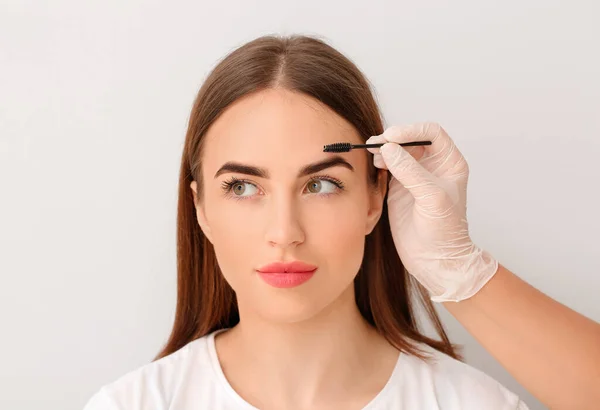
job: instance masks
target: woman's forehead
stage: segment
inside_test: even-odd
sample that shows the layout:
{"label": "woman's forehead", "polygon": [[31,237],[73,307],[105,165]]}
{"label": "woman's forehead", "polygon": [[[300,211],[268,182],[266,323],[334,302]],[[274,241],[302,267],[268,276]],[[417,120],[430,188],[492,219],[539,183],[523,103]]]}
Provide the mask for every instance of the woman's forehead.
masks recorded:
{"label": "woman's forehead", "polygon": [[[326,157],[328,153],[323,153],[323,145],[339,142],[350,142],[357,143],[361,141],[354,127],[344,119],[315,99],[301,94],[278,90],[267,90],[244,98],[229,106],[209,129],[204,146],[204,158],[209,168],[220,166],[221,162],[232,160],[249,162],[264,163],[283,161],[301,164],[309,163]],[[350,152],[347,156],[351,160],[354,152]]]}

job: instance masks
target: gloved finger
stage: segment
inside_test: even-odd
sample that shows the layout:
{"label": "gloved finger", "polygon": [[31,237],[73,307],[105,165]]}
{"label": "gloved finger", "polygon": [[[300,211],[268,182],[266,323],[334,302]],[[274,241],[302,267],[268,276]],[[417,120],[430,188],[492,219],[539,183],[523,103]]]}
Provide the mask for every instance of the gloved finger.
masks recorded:
{"label": "gloved finger", "polygon": [[433,143],[429,146],[424,146],[424,156],[428,159],[422,163],[427,170],[436,175],[442,175],[456,167],[457,164],[465,162],[464,158],[452,140],[446,132],[439,124],[426,122],[399,126],[393,126],[386,129],[382,135],[388,142],[400,143],[414,141],[430,141]]}
{"label": "gloved finger", "polygon": [[[387,169],[384,161],[380,153],[380,148],[367,148],[368,151],[374,154],[373,160],[375,167],[383,169]],[[404,148],[417,160],[421,159],[424,155],[425,151],[423,146],[413,146]],[[387,142],[381,134],[377,136],[372,136],[365,142],[366,144],[383,143]]]}
{"label": "gloved finger", "polygon": [[[364,143],[366,144],[370,144],[383,143],[387,142],[383,136],[384,135],[378,135],[376,136],[372,136]],[[379,154],[380,149],[378,148],[367,148],[367,150],[373,154]]]}
{"label": "gloved finger", "polygon": [[381,154],[375,154],[373,159],[374,163],[374,166],[381,169],[387,169],[387,167],[384,160],[383,159]]}
{"label": "gloved finger", "polygon": [[403,147],[406,151],[410,153],[416,160],[419,160],[423,157],[425,153],[425,147],[423,146],[410,146],[406,147]]}
{"label": "gloved finger", "polygon": [[[380,153],[380,148],[367,148],[368,151],[374,154],[373,161],[375,167],[382,169],[387,169],[383,160]],[[386,143],[385,139],[381,134],[376,136],[372,136],[364,142],[366,144]]]}
{"label": "gloved finger", "polygon": [[404,210],[413,209],[413,204],[415,203],[415,199],[411,192],[406,189],[399,181],[394,178],[391,178],[388,189],[388,207],[393,207]]}
{"label": "gloved finger", "polygon": [[385,163],[387,168],[391,173],[411,194],[417,200],[418,200],[435,194],[443,188],[437,186],[436,182],[436,178],[402,147],[398,144],[394,143],[387,143],[380,148],[382,158]]}

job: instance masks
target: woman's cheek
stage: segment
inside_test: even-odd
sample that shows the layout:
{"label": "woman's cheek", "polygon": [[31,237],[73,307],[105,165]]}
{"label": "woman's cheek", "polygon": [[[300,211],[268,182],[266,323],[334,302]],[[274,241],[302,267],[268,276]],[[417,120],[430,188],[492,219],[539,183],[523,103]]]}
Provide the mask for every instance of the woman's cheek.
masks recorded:
{"label": "woman's cheek", "polygon": [[338,201],[337,203],[318,207],[311,217],[311,224],[321,237],[325,238],[335,246],[342,243],[351,243],[365,236],[366,216],[366,211],[357,203],[350,201]]}
{"label": "woman's cheek", "polygon": [[215,220],[215,223],[210,226],[214,226],[213,230],[216,242],[218,237],[219,241],[231,244],[238,243],[244,243],[247,245],[256,241],[256,233],[261,222],[259,217],[254,213],[249,212],[243,209],[228,209],[224,207]]}

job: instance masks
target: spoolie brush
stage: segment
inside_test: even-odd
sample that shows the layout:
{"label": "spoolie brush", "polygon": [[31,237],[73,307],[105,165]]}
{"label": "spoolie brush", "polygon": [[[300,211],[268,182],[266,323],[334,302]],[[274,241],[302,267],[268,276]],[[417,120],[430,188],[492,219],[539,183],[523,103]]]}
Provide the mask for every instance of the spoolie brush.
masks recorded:
{"label": "spoolie brush", "polygon": [[[384,143],[368,144],[353,144],[345,142],[346,143],[336,143],[325,145],[323,152],[348,152],[352,149],[361,148],[378,148],[385,144]],[[430,145],[433,143],[430,141],[417,141],[413,142],[399,143],[400,146],[421,146]]]}

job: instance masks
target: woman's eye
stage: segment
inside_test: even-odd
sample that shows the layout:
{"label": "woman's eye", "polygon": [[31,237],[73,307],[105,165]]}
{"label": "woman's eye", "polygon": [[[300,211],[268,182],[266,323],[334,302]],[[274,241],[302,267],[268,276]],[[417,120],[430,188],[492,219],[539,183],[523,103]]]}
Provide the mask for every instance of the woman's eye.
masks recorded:
{"label": "woman's eye", "polygon": [[[256,191],[256,186],[248,182],[243,181],[239,181],[232,184],[231,185],[231,192],[236,196],[242,197],[247,196],[251,196],[257,192],[254,192],[253,193],[253,189]],[[244,194],[248,194],[249,195],[244,195]],[[246,187],[250,187],[249,189]]]}
{"label": "woman's eye", "polygon": [[[223,189],[227,195],[231,196],[234,199],[246,199],[251,197],[257,193],[258,189],[256,185],[248,181],[233,178],[223,183]],[[322,177],[310,180],[306,187],[309,193],[325,196],[336,193],[344,189],[343,183],[340,181]]]}
{"label": "woman's eye", "polygon": [[[333,182],[325,179],[316,179],[308,182],[307,189],[312,193],[327,193],[325,194],[334,193],[340,187]],[[324,188],[325,192],[322,192]],[[329,192],[328,190],[329,187]]]}

